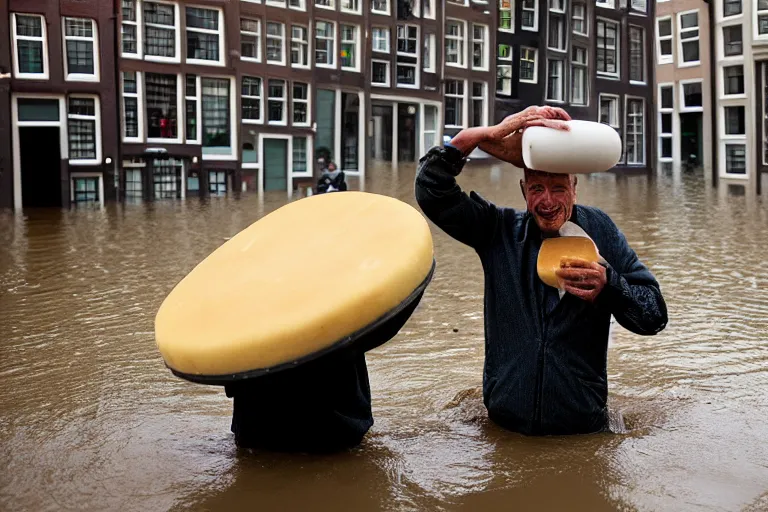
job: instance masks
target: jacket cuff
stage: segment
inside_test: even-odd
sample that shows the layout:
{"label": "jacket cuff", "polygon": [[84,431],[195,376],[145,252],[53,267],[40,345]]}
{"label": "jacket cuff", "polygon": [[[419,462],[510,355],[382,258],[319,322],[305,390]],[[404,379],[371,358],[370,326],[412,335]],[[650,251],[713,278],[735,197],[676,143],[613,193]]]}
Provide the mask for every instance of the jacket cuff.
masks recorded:
{"label": "jacket cuff", "polygon": [[608,262],[602,264],[606,269],[606,283],[603,289],[598,296],[596,302],[597,306],[607,311],[612,312],[617,304],[622,300],[623,294],[623,280],[621,276]]}
{"label": "jacket cuff", "polygon": [[448,143],[447,143],[442,146],[435,146],[427,153],[426,157],[432,159],[439,160],[442,164],[440,167],[449,174],[454,177],[458,176],[461,173],[466,162],[466,158],[460,150]]}

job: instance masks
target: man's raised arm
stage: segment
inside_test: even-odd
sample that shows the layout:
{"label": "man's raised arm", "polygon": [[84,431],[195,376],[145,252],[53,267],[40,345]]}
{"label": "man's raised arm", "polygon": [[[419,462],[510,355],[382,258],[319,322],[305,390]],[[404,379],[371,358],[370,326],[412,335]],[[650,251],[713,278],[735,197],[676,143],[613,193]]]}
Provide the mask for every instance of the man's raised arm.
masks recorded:
{"label": "man's raised arm", "polygon": [[456,178],[463,169],[467,156],[478,147],[500,160],[514,163],[520,160],[520,144],[521,130],[530,126],[546,126],[561,129],[568,129],[564,122],[571,118],[560,108],[532,106],[507,118],[496,126],[471,128],[460,131],[447,145],[430,149],[426,155],[420,159],[415,186],[416,200],[426,216],[453,238],[476,249],[487,243],[492,239],[499,221],[499,210],[493,205],[474,193],[468,195],[457,185]]}

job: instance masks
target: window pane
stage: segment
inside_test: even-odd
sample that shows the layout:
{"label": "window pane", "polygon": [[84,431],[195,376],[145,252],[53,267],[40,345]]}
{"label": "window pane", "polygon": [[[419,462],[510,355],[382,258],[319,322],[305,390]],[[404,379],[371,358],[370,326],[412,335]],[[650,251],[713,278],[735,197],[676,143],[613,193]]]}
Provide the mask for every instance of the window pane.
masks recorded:
{"label": "window pane", "polygon": [[674,106],[673,87],[662,87],[661,90],[661,98],[662,108],[667,108],[671,109],[675,107]]}
{"label": "window pane", "polygon": [[661,133],[668,133],[666,134],[672,133],[672,113],[662,113],[661,116]]}
{"label": "window pane", "polygon": [[93,44],[91,41],[71,40],[66,40],[67,62],[67,67],[68,73],[75,74],[94,74],[94,65]]}
{"label": "window pane", "polygon": [[165,75],[150,73],[145,73],[146,99],[146,113],[148,132],[148,138],[177,138],[177,75]]}
{"label": "window pane", "polygon": [[202,131],[203,139],[202,143],[204,147],[230,147],[229,98],[229,91],[230,87],[229,80],[224,79],[202,78],[201,82],[202,92]]}
{"label": "window pane", "polygon": [[189,7],[186,8],[186,27],[199,28],[211,30],[218,30],[218,11],[214,10]]}
{"label": "window pane", "polygon": [[696,83],[684,84],[684,97],[685,107],[700,107],[703,105],[702,100],[702,86],[700,82]]}
{"label": "window pane", "polygon": [[728,135],[743,135],[746,133],[745,128],[745,106],[736,106],[734,107],[725,107],[725,133]]}
{"label": "window pane", "polygon": [[18,39],[17,44],[19,63],[19,69],[20,73],[43,73],[43,44],[41,41],[19,40]]}
{"label": "window pane", "polygon": [[746,146],[742,144],[727,144],[725,153],[726,159],[726,172],[734,174],[746,174]]}
{"label": "window pane", "polygon": [[740,24],[723,28],[724,44],[724,52],[725,56],[730,56],[741,55],[743,51],[742,42],[742,25]]}
{"label": "window pane", "polygon": [[16,32],[18,36],[42,37],[42,22],[40,16],[27,16],[18,14],[15,16],[16,22]]}
{"label": "window pane", "polygon": [[742,65],[732,66],[724,67],[723,71],[724,73],[724,86],[725,94],[731,95],[740,94],[744,94],[745,91],[744,86],[744,74]]}

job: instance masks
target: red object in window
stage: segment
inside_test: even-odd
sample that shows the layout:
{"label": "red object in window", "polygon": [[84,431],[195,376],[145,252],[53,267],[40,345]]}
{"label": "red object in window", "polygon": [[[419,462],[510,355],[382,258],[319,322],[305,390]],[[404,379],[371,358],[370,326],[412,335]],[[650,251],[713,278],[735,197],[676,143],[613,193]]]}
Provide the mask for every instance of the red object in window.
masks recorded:
{"label": "red object in window", "polygon": [[165,138],[169,138],[171,137],[170,132],[168,119],[164,117],[160,119],[160,121],[161,137]]}

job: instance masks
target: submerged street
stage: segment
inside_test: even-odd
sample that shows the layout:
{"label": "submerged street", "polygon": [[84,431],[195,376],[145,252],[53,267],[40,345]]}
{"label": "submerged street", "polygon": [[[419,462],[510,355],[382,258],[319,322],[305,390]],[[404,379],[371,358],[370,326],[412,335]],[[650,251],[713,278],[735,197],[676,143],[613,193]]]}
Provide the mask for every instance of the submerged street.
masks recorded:
{"label": "submerged street", "polygon": [[[418,309],[396,338],[367,355],[372,390],[375,425],[357,451],[325,457],[238,452],[229,429],[232,404],[220,387],[197,385],[178,379],[165,368],[154,342],[154,317],[163,299],[180,279],[224,241],[286,202],[286,192],[136,204],[109,204],[103,209],[0,211],[0,473],[0,510],[244,510],[248,509],[379,510],[768,511],[768,273],[768,201],[737,185],[709,186],[700,171],[679,175],[664,171],[657,177],[605,174],[579,177],[577,202],[606,210],[658,279],[669,308],[669,326],[656,337],[639,337],[614,324],[608,363],[610,408],[624,417],[627,430],[592,436],[529,438],[504,431],[487,420],[479,391],[483,370],[483,272],[476,254],[433,227],[437,270]],[[521,173],[507,166],[473,163],[460,175],[459,184],[498,204],[524,208],[519,185]],[[364,183],[350,178],[350,189],[391,195],[415,206],[413,163],[395,169],[379,164],[370,169]],[[331,271],[334,265],[320,254],[305,254],[307,265]],[[307,219],[319,228],[335,219]]]}

